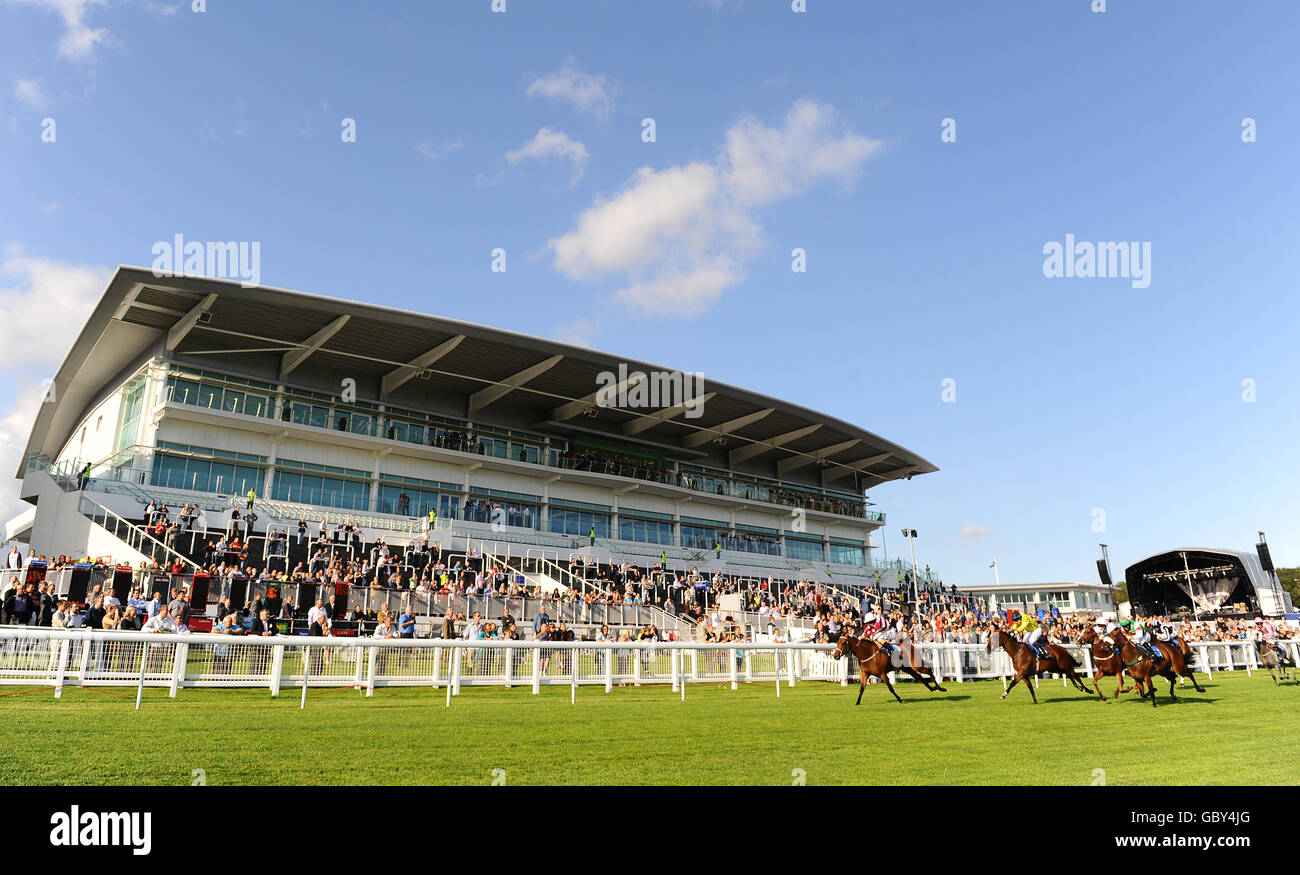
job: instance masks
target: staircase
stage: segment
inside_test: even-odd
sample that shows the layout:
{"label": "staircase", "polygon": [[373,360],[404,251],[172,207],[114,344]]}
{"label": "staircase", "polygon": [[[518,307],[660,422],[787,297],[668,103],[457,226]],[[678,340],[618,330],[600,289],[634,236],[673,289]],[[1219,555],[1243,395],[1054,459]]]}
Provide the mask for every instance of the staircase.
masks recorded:
{"label": "staircase", "polygon": [[89,521],[117,539],[127,547],[162,567],[180,560],[190,572],[199,571],[199,566],[187,557],[150,535],[141,527],[134,524],[90,498],[83,493],[77,508]]}

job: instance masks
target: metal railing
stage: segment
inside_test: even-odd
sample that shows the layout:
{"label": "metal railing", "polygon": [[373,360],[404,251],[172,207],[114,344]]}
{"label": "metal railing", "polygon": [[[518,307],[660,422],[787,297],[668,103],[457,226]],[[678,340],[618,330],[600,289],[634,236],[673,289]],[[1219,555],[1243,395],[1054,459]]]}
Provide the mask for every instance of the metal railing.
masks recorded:
{"label": "metal railing", "polygon": [[199,570],[199,566],[190,559],[147,533],[141,528],[83,494],[79,504],[79,511],[94,524],[99,526],[130,547],[153,561],[160,566],[168,565],[177,560],[193,571]]}

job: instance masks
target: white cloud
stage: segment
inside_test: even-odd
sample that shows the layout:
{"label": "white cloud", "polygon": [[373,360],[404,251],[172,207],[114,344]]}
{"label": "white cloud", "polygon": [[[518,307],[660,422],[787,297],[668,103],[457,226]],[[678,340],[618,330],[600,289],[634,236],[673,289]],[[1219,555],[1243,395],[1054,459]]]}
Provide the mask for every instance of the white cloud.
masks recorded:
{"label": "white cloud", "polygon": [[34,110],[43,111],[48,104],[49,100],[43,89],[43,79],[17,79],[15,83],[13,93],[20,102]]}
{"label": "white cloud", "polygon": [[982,539],[991,533],[987,527],[972,525],[967,525],[962,528],[959,533],[959,538],[955,545],[960,546],[966,546],[975,541]]}
{"label": "white cloud", "polygon": [[612,278],[622,283],[614,296],[640,315],[694,316],[713,307],[725,292],[745,279],[745,267],[762,244],[762,231],[756,217],[757,209],[806,192],[826,180],[851,187],[860,175],[864,163],[882,147],[880,142],[846,130],[833,106],[802,99],[793,104],[780,127],[769,127],[752,118],[743,119],[726,132],[725,147],[715,160],[662,169],[640,168],[613,198],[597,200],[578,217],[576,228],[547,242],[557,270],[574,281],[597,281]]}
{"label": "white cloud", "polygon": [[526,160],[548,160],[557,158],[567,160],[571,163],[572,172],[570,184],[575,184],[583,177],[589,155],[585,146],[580,142],[574,141],[565,133],[546,127],[541,127],[533,139],[519,149],[508,151],[505,156],[506,162],[512,166]]}
{"label": "white cloud", "polygon": [[28,506],[16,498],[17,482],[9,477],[17,468],[46,388],[43,382],[53,376],[102,293],[113,271],[103,268],[25,256],[19,246],[6,246],[7,257],[0,269],[0,323],[8,327],[3,369],[8,408],[0,416],[0,522]]}
{"label": "white cloud", "polygon": [[465,138],[460,136],[453,141],[444,143],[441,147],[435,148],[431,139],[415,145],[415,151],[428,159],[439,159],[448,156],[463,147]]}
{"label": "white cloud", "polygon": [[85,60],[90,58],[96,46],[109,40],[112,36],[107,29],[91,27],[86,21],[88,11],[93,7],[107,5],[107,0],[0,0],[15,5],[33,6],[61,16],[64,26],[64,31],[58,43],[58,56],[76,60]]}
{"label": "white cloud", "polygon": [[588,113],[602,121],[608,121],[612,115],[615,98],[618,92],[618,84],[607,79],[604,74],[594,75],[583,72],[577,68],[573,57],[568,57],[559,70],[534,79],[525,93],[530,97],[538,95],[568,103],[581,112]]}
{"label": "white cloud", "polygon": [[591,317],[578,317],[559,326],[555,332],[555,339],[564,343],[591,349],[593,340],[603,329],[599,319]]}

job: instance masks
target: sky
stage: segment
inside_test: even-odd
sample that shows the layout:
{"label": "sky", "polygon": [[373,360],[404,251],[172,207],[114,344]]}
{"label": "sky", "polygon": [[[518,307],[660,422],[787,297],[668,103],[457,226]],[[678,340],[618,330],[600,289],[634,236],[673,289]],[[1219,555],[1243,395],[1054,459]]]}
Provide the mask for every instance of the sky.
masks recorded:
{"label": "sky", "polygon": [[[901,528],[917,529],[917,559],[960,587],[991,581],[996,557],[1002,582],[1094,581],[1099,542],[1108,543],[1116,578],[1137,559],[1181,545],[1249,549],[1263,529],[1279,566],[1300,565],[1296,270],[1298,4],[1107,0],[997,2],[855,3],[808,0],[800,13],[786,0],[504,1],[346,3],[290,0],[0,0],[0,320],[7,342],[0,367],[0,471],[14,471],[42,392],[117,264],[152,265],[154,243],[173,239],[258,242],[261,283],[443,315],[592,347],[787,399],[860,425],[929,459],[940,471],[868,492],[889,521],[876,540],[891,558],[905,553]],[[1125,244],[1130,276],[1056,276],[1048,255],[1067,241]],[[15,510],[16,483],[4,482],[0,505]]]}

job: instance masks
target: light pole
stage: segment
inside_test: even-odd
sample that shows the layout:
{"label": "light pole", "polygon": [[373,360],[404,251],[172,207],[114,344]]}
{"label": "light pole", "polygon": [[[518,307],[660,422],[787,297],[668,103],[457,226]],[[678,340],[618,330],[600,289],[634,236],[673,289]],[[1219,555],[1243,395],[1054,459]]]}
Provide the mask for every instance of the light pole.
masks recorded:
{"label": "light pole", "polygon": [[1107,544],[1101,543],[1100,546],[1102,554],[1102,560],[1105,566],[1106,576],[1109,587],[1111,602],[1111,606],[1115,613],[1116,618],[1118,619],[1118,606],[1115,599],[1113,578],[1110,571],[1110,568]]}
{"label": "light pole", "polygon": [[902,529],[903,536],[908,539],[910,549],[911,557],[913,600],[917,605],[919,610],[919,591],[917,579],[917,566],[915,556],[914,540],[917,536],[917,531],[914,529]]}

